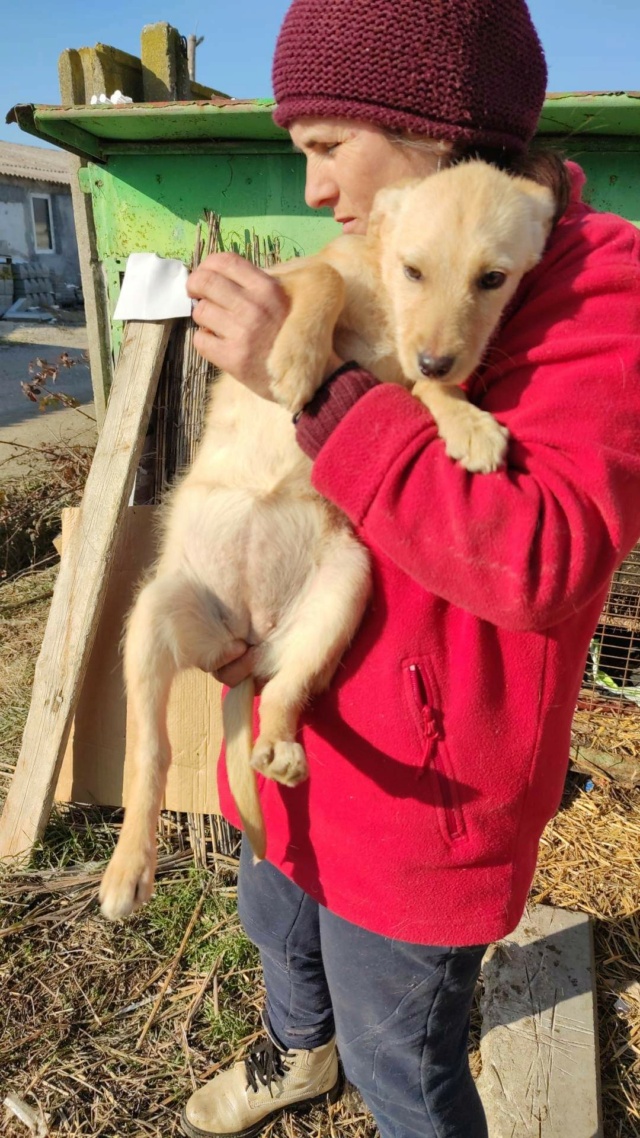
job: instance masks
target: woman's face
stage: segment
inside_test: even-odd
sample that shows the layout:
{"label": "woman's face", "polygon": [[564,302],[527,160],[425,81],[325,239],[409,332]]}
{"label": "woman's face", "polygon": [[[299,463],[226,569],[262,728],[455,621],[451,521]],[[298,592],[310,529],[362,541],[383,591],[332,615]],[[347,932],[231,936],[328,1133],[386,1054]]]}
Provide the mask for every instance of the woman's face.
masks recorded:
{"label": "woman's face", "polygon": [[394,142],[378,127],[349,119],[335,118],[304,117],[295,121],[289,129],[294,145],[307,158],[307,167],[305,199],[310,208],[330,208],[345,233],[365,234],[374,198],[379,189],[408,177],[423,177],[436,171],[440,157],[447,152],[447,144],[432,142],[433,151],[406,146]]}

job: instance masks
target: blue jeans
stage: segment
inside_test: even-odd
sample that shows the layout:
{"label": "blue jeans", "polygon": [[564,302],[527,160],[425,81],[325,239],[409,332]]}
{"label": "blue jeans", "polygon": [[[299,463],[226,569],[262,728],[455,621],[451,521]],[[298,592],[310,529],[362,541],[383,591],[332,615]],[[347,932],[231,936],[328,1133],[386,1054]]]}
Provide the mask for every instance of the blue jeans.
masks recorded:
{"label": "blue jeans", "polygon": [[254,866],[248,844],[243,841],[238,892],[240,918],[248,936],[260,950],[267,994],[266,1021],[276,1040],[289,1049],[311,1049],[329,1041],[335,1033],[346,1076],[358,1088],[376,1120],[382,1138],[488,1138],[484,1112],[469,1069],[467,1054],[470,1010],[485,946],[441,948],[410,944],[371,933],[330,913],[266,861]]}

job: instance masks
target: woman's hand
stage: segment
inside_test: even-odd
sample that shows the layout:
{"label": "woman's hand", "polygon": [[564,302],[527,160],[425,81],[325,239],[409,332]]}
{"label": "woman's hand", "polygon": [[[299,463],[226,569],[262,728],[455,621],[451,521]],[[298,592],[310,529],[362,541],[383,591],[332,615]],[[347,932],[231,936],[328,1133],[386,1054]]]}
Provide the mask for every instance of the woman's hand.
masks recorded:
{"label": "woman's hand", "polygon": [[277,280],[238,255],[231,253],[219,253],[208,256],[189,277],[187,283],[188,294],[198,301],[193,310],[193,319],[199,327],[194,336],[194,344],[198,352],[211,363],[230,374],[262,398],[271,399],[269,375],[266,370],[266,361],[289,310],[289,299]]}

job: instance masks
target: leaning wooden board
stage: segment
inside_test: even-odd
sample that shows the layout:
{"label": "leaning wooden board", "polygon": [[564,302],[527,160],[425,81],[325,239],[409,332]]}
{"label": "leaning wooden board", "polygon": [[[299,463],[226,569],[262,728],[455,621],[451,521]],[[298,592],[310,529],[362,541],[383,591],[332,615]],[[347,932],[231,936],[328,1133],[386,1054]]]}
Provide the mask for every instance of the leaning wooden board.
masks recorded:
{"label": "leaning wooden board", "polygon": [[104,422],[84,493],[79,519],[61,566],[35,674],[31,703],[18,761],[0,821],[0,858],[28,855],[45,828],[107,587],[108,575],[123,516],[131,491],[172,326],[170,322],[129,323],[115,373]]}

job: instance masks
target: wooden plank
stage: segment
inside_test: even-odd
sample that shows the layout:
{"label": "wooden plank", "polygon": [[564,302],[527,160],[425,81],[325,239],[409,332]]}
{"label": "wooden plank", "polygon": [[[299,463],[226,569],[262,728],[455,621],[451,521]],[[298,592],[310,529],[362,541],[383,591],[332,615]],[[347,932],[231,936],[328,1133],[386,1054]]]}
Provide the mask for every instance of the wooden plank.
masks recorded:
{"label": "wooden plank", "polygon": [[[126,510],[112,561],[107,590],[93,648],[83,679],[81,692],[55,795],[57,801],[116,806],[126,805],[130,782],[130,759],[135,741],[133,724],[128,720],[120,646],[125,617],[133,602],[137,586],[158,555],[158,506],[134,506]],[[162,809],[207,814],[219,813],[216,772],[222,738],[221,687],[213,677],[193,668],[179,674],[172,687],[167,718],[172,757]],[[67,509],[62,516],[62,556],[80,516],[78,509]]]}
{"label": "wooden plank", "polygon": [[0,822],[0,858],[29,854],[45,827],[107,587],[108,574],[119,531],[120,522],[130,495],[171,327],[171,321],[129,324],[80,510],[80,518],[58,576],[34,680],[30,710],[25,729],[21,751]]}
{"label": "wooden plank", "polygon": [[489,950],[483,965],[484,993],[482,1003],[483,1023],[481,1048],[482,1072],[477,1085],[485,1108],[491,1138],[602,1138],[602,1127],[592,933],[588,916],[547,906],[536,906],[527,911],[517,930]]}
{"label": "wooden plank", "polygon": [[[112,380],[111,334],[104,274],[99,258],[91,197],[80,189],[79,172],[87,163],[70,155],[69,161],[72,171],[71,192],[80,267],[87,331],[89,359],[97,427],[100,432],[104,419],[108,395]],[[63,105],[78,105],[89,101],[80,54],[77,50],[70,49],[61,53],[58,65],[61,98]]]}
{"label": "wooden plank", "polygon": [[572,751],[571,769],[583,773],[601,773],[619,784],[630,788],[640,786],[640,757],[635,758],[627,756],[615,755],[595,749],[580,746]]}

